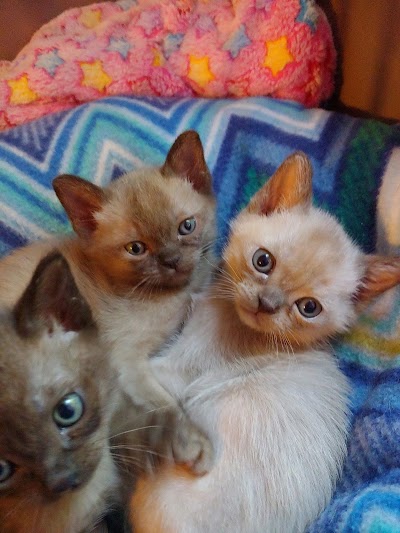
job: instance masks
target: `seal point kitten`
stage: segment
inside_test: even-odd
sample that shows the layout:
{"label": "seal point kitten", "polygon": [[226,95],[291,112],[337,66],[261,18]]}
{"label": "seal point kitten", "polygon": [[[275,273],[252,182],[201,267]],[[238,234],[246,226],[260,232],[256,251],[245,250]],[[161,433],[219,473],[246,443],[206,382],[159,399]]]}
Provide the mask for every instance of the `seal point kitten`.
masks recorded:
{"label": "seal point kitten", "polygon": [[3,310],[0,315],[0,487],[0,530],[8,533],[79,533],[94,527],[111,506],[118,501],[118,474],[110,453],[108,442],[110,422],[117,404],[116,376],[99,341],[90,310],[77,288],[67,263],[60,254],[56,253],[46,257],[39,263],[27,288],[12,310]]}

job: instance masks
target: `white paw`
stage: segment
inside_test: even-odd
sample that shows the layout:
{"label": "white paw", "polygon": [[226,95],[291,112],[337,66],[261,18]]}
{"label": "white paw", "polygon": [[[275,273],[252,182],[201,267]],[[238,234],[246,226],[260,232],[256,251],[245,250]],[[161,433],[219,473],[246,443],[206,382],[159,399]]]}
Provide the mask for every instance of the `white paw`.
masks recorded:
{"label": "white paw", "polygon": [[211,469],[213,462],[213,449],[210,440],[191,422],[189,418],[183,415],[179,419],[172,438],[172,450],[174,458],[177,463],[185,463],[196,475],[204,475]]}

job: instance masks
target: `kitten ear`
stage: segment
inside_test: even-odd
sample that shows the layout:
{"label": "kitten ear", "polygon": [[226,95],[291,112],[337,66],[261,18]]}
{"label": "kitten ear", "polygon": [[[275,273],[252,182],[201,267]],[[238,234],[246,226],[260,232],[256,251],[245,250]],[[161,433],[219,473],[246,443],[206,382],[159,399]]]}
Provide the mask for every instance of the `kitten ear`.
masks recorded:
{"label": "kitten ear", "polygon": [[105,199],[103,189],[79,177],[65,174],[57,177],[53,180],[53,187],[57,196],[64,208],[70,220],[75,231],[79,236],[84,238],[90,236],[97,226],[96,220],[94,216],[101,208]]}
{"label": "kitten ear", "polygon": [[255,214],[268,215],[274,211],[288,209],[297,205],[310,206],[312,199],[312,167],[310,161],[304,153],[300,152],[295,152],[286,159],[267,182],[253,197],[250,201],[247,207],[247,211]]}
{"label": "kitten ear", "polygon": [[167,177],[172,175],[186,179],[190,182],[195,190],[203,194],[212,195],[212,178],[205,161],[203,147],[198,133],[192,130],[188,130],[178,136],[168,153],[166,160],[161,168],[161,174]]}
{"label": "kitten ear", "polygon": [[66,331],[79,331],[93,323],[91,312],[88,305],[81,295],[76,285],[68,264],[63,256],[58,253],[52,253],[44,258],[38,265],[28,286],[14,308],[15,323],[18,334],[22,337],[31,337],[46,327],[50,333],[56,321]]}
{"label": "kitten ear", "polygon": [[359,288],[355,296],[355,301],[362,303],[367,303],[374,298],[389,289],[400,283],[400,257],[387,257],[375,255],[366,255],[365,257],[366,269]]}

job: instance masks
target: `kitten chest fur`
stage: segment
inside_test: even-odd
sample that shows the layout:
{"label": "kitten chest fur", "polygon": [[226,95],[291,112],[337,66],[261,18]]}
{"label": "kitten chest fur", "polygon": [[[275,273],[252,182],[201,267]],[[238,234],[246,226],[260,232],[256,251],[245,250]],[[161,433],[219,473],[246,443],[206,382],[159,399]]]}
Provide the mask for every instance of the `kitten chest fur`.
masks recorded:
{"label": "kitten chest fur", "polygon": [[[243,326],[226,304],[217,305],[206,298],[197,304],[189,324],[173,346],[153,362],[157,377],[170,392],[180,398],[194,422],[211,437],[216,455],[215,465],[211,472],[202,478],[186,480],[172,475],[166,483],[160,483],[156,496],[166,505],[167,522],[177,532],[235,531],[262,533],[268,524],[268,532],[299,531],[320,511],[330,498],[345,452],[347,383],[330,354],[312,350],[294,353],[284,353],[266,349],[266,337]],[[201,499],[201,513],[192,512]],[[179,491],[178,501],[168,501],[170,493],[176,497]],[[249,504],[245,510],[237,504],[244,500]],[[174,513],[181,517],[175,523]]]}
{"label": "kitten chest fur", "polygon": [[330,338],[344,331],[353,323],[360,305],[399,282],[399,261],[363,255],[334,218],[312,206],[312,168],[305,154],[295,153],[284,162],[231,224],[231,233],[223,254],[221,266],[207,294],[198,301],[180,336],[153,363],[154,371],[165,387],[178,397],[191,418],[211,439],[216,454],[212,470],[199,479],[167,461],[158,474],[140,477],[132,500],[131,517],[136,533],[207,533],[211,531],[251,533],[302,533],[329,500],[341,471],[346,449],[347,421],[347,383],[331,354],[318,348]]}

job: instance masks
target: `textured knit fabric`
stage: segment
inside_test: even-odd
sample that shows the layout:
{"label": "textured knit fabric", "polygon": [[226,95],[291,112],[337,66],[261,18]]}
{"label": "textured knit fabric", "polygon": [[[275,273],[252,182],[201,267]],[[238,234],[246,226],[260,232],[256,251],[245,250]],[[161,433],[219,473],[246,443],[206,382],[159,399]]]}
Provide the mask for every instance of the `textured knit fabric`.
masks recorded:
{"label": "textured knit fabric", "polygon": [[207,97],[268,95],[297,101],[309,106],[317,106],[332,93],[336,55],[329,25],[322,11],[310,0],[121,0],[117,2],[106,2],[69,10],[41,28],[12,62],[0,61],[0,129],[20,124],[48,113],[69,108],[105,95],[203,96]]}
{"label": "textured knit fabric", "polygon": [[[308,153],[314,168],[314,201],[335,214],[365,251],[372,251],[375,241],[375,204],[382,178],[399,174],[400,127],[384,125],[377,121],[356,119],[318,109],[306,110],[299,105],[266,98],[253,98],[237,100],[173,99],[138,99],[122,97],[108,98],[78,107],[71,111],[46,116],[29,124],[0,133],[0,255],[35,238],[44,238],[52,232],[65,232],[70,229],[67,219],[52,190],[51,181],[59,173],[73,173],[103,185],[122,173],[145,165],[162,163],[170,146],[177,135],[186,129],[197,129],[204,144],[206,159],[214,178],[214,186],[218,200],[218,228],[221,246],[228,232],[228,222],[292,151],[300,149]],[[343,532],[400,532],[400,297],[396,290],[376,302],[349,333],[333,347],[344,371],[351,381],[352,427],[349,442],[349,454],[342,479],[332,502],[311,528],[312,533]]]}

